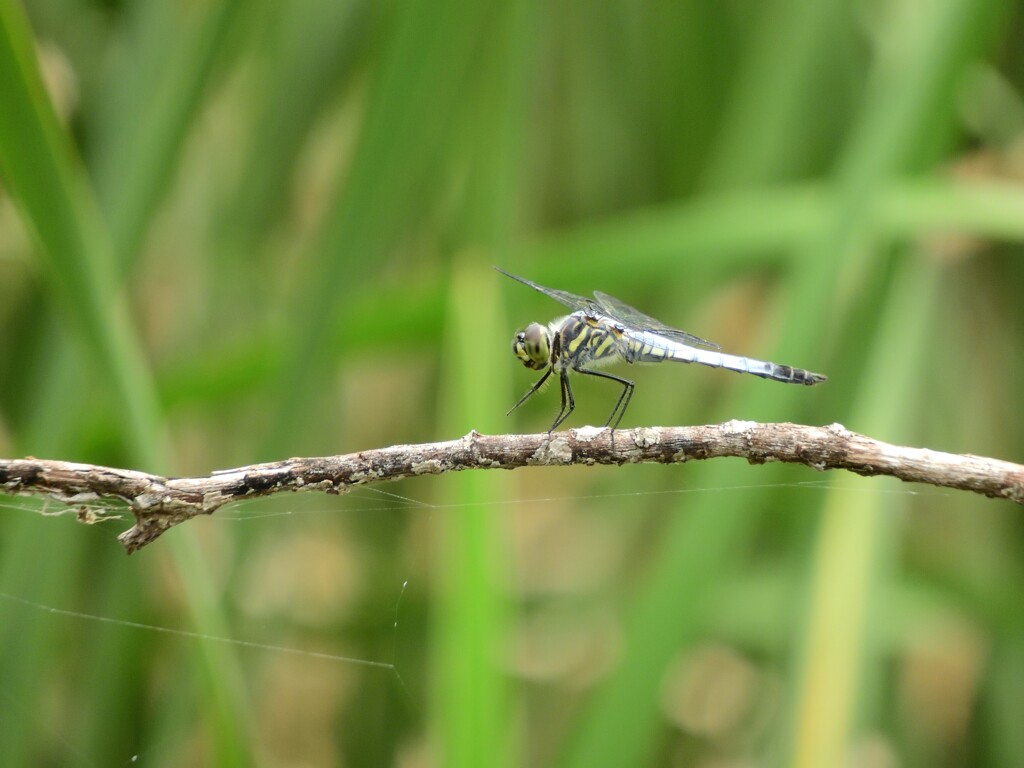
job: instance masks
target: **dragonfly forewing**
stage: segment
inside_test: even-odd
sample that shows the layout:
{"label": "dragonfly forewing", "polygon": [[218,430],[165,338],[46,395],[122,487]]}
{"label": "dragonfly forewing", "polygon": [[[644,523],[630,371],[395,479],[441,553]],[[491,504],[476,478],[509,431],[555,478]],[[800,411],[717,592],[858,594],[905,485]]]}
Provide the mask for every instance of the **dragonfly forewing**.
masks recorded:
{"label": "dragonfly forewing", "polygon": [[600,307],[605,311],[607,315],[621,322],[626,329],[633,330],[640,330],[655,333],[665,338],[685,344],[691,344],[716,349],[721,349],[719,345],[686,332],[669,326],[610,295],[596,290],[594,294]]}

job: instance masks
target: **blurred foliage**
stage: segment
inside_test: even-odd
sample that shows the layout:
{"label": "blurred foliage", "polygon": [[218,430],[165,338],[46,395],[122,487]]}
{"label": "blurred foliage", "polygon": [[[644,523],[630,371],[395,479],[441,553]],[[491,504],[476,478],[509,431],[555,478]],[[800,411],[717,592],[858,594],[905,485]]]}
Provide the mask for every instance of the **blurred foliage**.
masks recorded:
{"label": "blurred foliage", "polygon": [[[122,3],[79,0],[0,0],[0,455],[54,457],[186,475],[260,461],[491,432],[545,429],[557,407],[550,387],[507,420],[503,412],[532,381],[508,352],[513,329],[561,309],[489,269],[491,263],[578,294],[601,288],[733,351],[824,371],[830,382],[811,390],[676,365],[642,370],[625,426],[744,419],[842,424],[885,440],[1022,461],[1024,430],[1017,408],[1024,379],[1024,8],[1010,0],[769,0],[754,4],[702,0],[547,4],[531,0],[238,0]],[[109,526],[83,527],[49,506],[6,497],[0,527],[0,753],[4,765],[208,765],[895,766],[1024,765],[1024,521],[1012,504],[850,476],[809,476],[809,469],[715,461],[708,465],[539,470],[425,479],[339,499],[305,497],[252,502],[179,528],[128,560]],[[601,421],[610,404],[608,386],[580,381],[572,426]]]}

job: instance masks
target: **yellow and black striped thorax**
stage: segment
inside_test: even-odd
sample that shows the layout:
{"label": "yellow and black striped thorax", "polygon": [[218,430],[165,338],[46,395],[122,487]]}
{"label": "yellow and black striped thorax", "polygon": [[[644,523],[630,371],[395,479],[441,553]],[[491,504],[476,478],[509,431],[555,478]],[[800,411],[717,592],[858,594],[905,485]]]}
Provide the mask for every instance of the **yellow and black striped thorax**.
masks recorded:
{"label": "yellow and black striped thorax", "polygon": [[574,369],[578,370],[590,364],[608,361],[619,355],[623,344],[623,328],[607,318],[591,316],[583,312],[576,312],[564,318],[554,331],[552,341],[552,363],[556,370]]}

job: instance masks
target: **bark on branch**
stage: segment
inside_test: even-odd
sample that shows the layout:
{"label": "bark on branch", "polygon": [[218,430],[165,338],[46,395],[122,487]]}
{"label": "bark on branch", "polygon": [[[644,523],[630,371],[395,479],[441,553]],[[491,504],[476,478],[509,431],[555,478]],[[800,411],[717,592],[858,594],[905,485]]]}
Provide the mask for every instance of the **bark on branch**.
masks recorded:
{"label": "bark on branch", "polygon": [[12,494],[46,496],[68,504],[83,504],[103,499],[123,500],[135,514],[136,524],[118,537],[130,554],[171,527],[200,514],[211,514],[227,503],[280,492],[315,491],[338,494],[363,484],[470,469],[511,469],[525,466],[615,464],[648,462],[675,463],[719,457],[742,457],[755,464],[773,461],[804,464],[817,470],[844,469],[863,475],[888,475],[907,481],[960,489],[1024,504],[1024,466],[994,459],[895,446],[849,431],[837,423],[825,427],[731,421],[717,426],[659,427],[612,431],[589,427],[551,434],[486,436],[473,431],[456,441],[413,445],[400,445],[334,457],[297,458],[215,472],[208,477],[168,478],[130,470],[39,459],[0,460],[0,491]]}

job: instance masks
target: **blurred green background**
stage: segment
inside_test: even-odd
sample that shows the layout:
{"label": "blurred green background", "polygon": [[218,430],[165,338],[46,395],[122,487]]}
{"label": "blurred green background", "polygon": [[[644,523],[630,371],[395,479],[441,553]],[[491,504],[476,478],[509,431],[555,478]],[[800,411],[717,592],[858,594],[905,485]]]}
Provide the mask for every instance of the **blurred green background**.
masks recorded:
{"label": "blurred green background", "polygon": [[[696,367],[664,366],[631,372],[639,385],[623,426],[711,423],[732,418],[842,425],[888,441],[1022,461],[1024,375],[1024,8],[1007,0],[672,0],[545,3],[534,0],[0,1],[0,455],[60,458],[185,475],[273,459],[547,427],[558,406],[552,387],[506,419],[505,410],[534,380],[509,353],[515,328],[560,314],[560,307],[489,269],[494,263],[548,285],[584,294],[599,288],[734,351],[828,373],[829,384],[806,390]],[[177,528],[129,559],[115,541],[129,521],[84,527],[51,504],[4,496],[0,525],[0,760],[4,765],[529,766],[1024,766],[1024,517],[1012,504],[871,478],[725,460],[687,466],[541,469],[427,478],[343,497],[293,497],[251,502]],[[572,426],[603,422],[616,394],[604,382],[579,381]]]}

